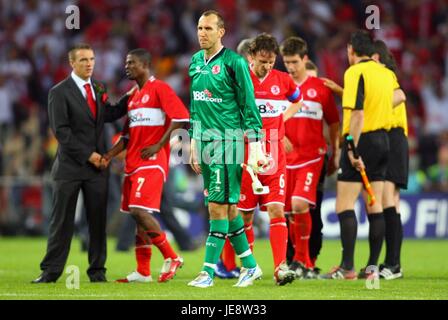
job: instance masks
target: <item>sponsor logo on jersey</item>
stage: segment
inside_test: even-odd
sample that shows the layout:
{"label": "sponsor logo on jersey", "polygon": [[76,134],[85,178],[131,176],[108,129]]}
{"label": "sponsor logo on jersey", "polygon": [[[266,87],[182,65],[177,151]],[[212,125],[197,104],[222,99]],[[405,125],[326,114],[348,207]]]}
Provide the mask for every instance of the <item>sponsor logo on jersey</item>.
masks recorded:
{"label": "sponsor logo on jersey", "polygon": [[317,95],[317,93],[315,89],[311,88],[309,90],[308,88],[306,95],[307,93],[307,96],[311,98],[315,98]]}
{"label": "sponsor logo on jersey", "polygon": [[280,100],[266,99],[256,99],[256,103],[260,113],[261,117],[278,117],[287,107],[287,101]]}
{"label": "sponsor logo on jersey", "polygon": [[138,126],[163,126],[165,123],[165,113],[162,109],[156,108],[139,108],[137,109],[131,110],[128,112],[129,126],[130,128]]}
{"label": "sponsor logo on jersey", "polygon": [[193,100],[196,101],[203,101],[216,103],[220,103],[223,101],[222,98],[219,98],[213,97],[213,93],[211,92],[207,89],[206,89],[202,91],[193,91]]}
{"label": "sponsor logo on jersey", "polygon": [[150,95],[146,94],[142,97],[141,102],[144,103],[148,102],[150,97],[148,96]]}
{"label": "sponsor logo on jersey", "polygon": [[294,118],[309,118],[315,120],[322,120],[323,116],[323,113],[322,106],[319,102],[304,100],[302,106],[299,110],[294,116]]}
{"label": "sponsor logo on jersey", "polygon": [[271,88],[271,93],[275,95],[278,95],[280,93],[280,89],[279,86],[275,85],[274,84]]}
{"label": "sponsor logo on jersey", "polygon": [[220,66],[218,65],[216,65],[212,67],[212,73],[215,74],[215,75],[220,73]]}
{"label": "sponsor logo on jersey", "polygon": [[196,72],[200,72],[201,71],[201,67],[200,66],[196,66]]}

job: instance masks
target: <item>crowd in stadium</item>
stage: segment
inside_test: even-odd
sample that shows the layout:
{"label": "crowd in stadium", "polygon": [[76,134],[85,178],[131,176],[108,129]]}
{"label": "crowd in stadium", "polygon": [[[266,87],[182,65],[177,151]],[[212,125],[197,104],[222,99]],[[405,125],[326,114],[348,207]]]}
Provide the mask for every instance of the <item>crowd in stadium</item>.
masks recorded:
{"label": "crowd in stadium", "polygon": [[[347,67],[346,46],[350,32],[364,25],[366,17],[365,8],[369,1],[320,1],[292,0],[278,1],[224,0],[212,1],[136,0],[130,1],[82,0],[75,2],[80,10],[80,29],[67,29],[65,23],[68,16],[64,11],[73,1],[42,0],[30,0],[4,1],[0,3],[0,223],[10,200],[16,197],[19,202],[40,207],[43,191],[31,185],[20,189],[20,196],[8,192],[7,177],[41,177],[48,174],[58,145],[48,128],[47,99],[49,89],[68,75],[70,70],[66,54],[70,45],[82,40],[95,47],[96,63],[94,77],[106,83],[112,100],[130,88],[130,83],[124,75],[125,54],[131,49],[141,47],[150,51],[153,57],[152,71],[159,78],[169,83],[188,107],[189,103],[189,90],[188,67],[191,56],[197,49],[196,23],[202,11],[214,8],[222,13],[226,21],[225,47],[235,48],[240,40],[264,32],[274,35],[279,42],[292,35],[297,35],[309,42],[310,58],[319,66],[319,73],[341,84],[344,71]],[[378,1],[381,19],[380,30],[372,30],[375,37],[383,39],[394,54],[398,64],[398,78],[407,98],[406,102],[409,127],[409,139],[411,162],[410,191],[448,191],[448,100],[448,3],[444,0],[411,1],[399,0]],[[284,64],[277,62],[278,68]]]}

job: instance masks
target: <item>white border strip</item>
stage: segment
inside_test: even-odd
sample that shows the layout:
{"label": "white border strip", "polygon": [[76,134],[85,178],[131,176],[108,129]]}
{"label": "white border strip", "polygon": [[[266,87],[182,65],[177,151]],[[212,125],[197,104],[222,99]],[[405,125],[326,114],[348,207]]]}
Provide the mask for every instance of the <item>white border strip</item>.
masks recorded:
{"label": "white border strip", "polygon": [[129,176],[134,174],[139,171],[147,169],[158,169],[162,172],[164,180],[165,183],[166,179],[166,174],[164,170],[161,166],[157,165],[149,165],[151,166],[146,166],[140,167],[136,169],[130,173],[126,173],[123,175],[128,176]]}
{"label": "white border strip", "polygon": [[145,209],[152,212],[160,212],[160,209],[151,208],[138,205],[128,205],[129,208],[136,208]]}
{"label": "white border strip", "polygon": [[313,160],[311,160],[302,164],[296,165],[286,165],[286,168],[289,169],[294,169],[301,168],[306,166],[317,162],[321,160],[323,158],[321,157],[318,158]]}

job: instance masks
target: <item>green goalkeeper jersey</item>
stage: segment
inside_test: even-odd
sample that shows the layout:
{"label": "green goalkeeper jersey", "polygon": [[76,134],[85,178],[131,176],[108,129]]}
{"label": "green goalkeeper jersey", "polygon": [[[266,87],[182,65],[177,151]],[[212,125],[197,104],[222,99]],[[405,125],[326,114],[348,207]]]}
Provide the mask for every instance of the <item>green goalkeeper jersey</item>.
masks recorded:
{"label": "green goalkeeper jersey", "polygon": [[191,79],[190,96],[191,100],[190,115],[190,136],[196,140],[201,141],[224,140],[242,140],[244,132],[249,139],[260,138],[262,122],[254,97],[254,88],[251,80],[247,63],[245,59],[233,51],[224,47],[206,62],[204,56],[204,49],[193,55],[189,69],[189,75]]}

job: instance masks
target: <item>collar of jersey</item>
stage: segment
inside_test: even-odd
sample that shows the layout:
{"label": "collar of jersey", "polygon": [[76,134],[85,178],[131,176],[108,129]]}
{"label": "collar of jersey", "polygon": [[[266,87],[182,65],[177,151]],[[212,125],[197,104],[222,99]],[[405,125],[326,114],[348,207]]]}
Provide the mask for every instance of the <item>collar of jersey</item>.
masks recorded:
{"label": "collar of jersey", "polygon": [[217,52],[206,61],[205,56],[205,51],[203,52],[204,64],[207,65],[214,59],[216,58],[224,52],[225,47],[223,46],[222,45],[221,49],[217,50],[219,51]]}
{"label": "collar of jersey", "polygon": [[363,59],[358,62],[358,63],[362,63],[372,61],[374,60],[370,58],[365,58],[367,59]]}
{"label": "collar of jersey", "polygon": [[260,84],[264,82],[268,77],[272,71],[271,69],[262,79],[258,78],[258,77],[253,70],[253,63],[251,63],[249,67],[250,67],[250,70],[255,76],[258,80]]}

